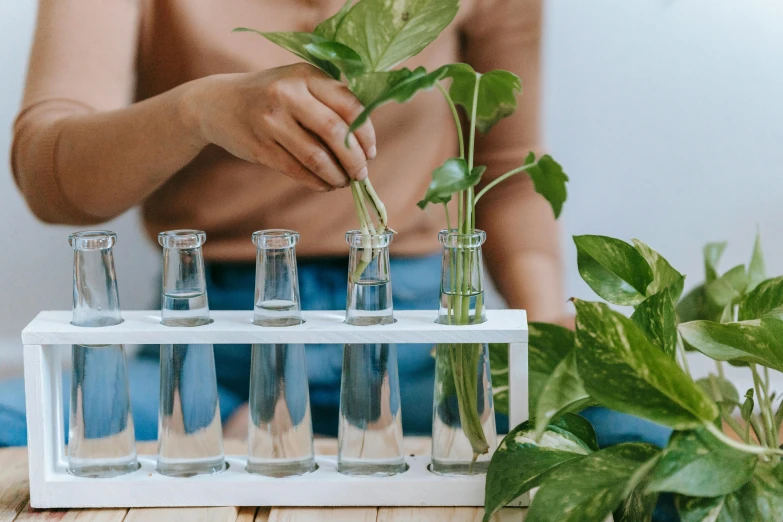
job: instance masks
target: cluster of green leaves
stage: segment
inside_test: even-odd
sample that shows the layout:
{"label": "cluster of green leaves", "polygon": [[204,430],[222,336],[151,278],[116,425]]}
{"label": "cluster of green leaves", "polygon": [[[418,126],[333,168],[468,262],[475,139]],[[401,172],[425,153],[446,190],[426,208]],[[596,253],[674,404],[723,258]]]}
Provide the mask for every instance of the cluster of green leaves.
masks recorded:
{"label": "cluster of green leaves", "polygon": [[[538,486],[527,521],[601,521],[613,513],[616,521],[649,521],[659,493],[673,492],[683,522],[783,520],[783,470],[778,435],[783,418],[783,402],[770,392],[768,368],[783,370],[783,278],[767,279],[758,238],[749,264],[736,267],[720,275],[717,266],[726,244],[709,244],[704,248],[706,280],[680,300],[685,277],[649,246],[635,239],[632,244],[604,236],[576,236],[579,274],[597,294],[611,304],[635,307],[629,318],[603,303],[575,300],[576,332],[550,324],[531,324],[529,345],[529,407],[531,419],[510,432],[491,460],[486,488],[486,520],[507,503]],[[673,434],[665,448],[630,442],[598,450],[589,422],[574,414],[589,405],[599,405],[673,428]],[[722,361],[749,368],[756,384],[741,400],[737,390],[723,375]],[[695,381],[687,367],[686,350],[696,350],[716,361],[717,373]],[[724,432],[724,426],[737,432],[732,438]]]}

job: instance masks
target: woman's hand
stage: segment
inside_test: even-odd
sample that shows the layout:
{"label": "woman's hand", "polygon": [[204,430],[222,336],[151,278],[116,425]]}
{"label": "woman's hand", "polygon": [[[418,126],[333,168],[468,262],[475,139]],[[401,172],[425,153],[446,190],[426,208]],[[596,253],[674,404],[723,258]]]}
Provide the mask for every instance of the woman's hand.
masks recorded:
{"label": "woman's hand", "polygon": [[193,81],[182,98],[182,116],[187,127],[193,129],[197,139],[220,146],[238,158],[270,167],[315,190],[324,191],[347,186],[351,180],[361,180],[367,177],[367,160],[376,156],[375,132],[369,121],[349,137],[350,148],[344,142],[349,125],[364,108],[347,87],[309,64],[296,64],[253,73],[217,75]]}

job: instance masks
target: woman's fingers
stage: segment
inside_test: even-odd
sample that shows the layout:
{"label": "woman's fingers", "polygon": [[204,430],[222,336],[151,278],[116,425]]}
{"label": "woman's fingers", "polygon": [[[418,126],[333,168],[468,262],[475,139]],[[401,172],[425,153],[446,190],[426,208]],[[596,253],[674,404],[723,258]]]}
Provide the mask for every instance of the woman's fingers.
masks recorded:
{"label": "woman's fingers", "polygon": [[332,187],[346,187],[350,181],[346,174],[337,163],[335,159],[318,140],[304,130],[292,117],[286,116],[275,125],[274,136],[276,141],[280,145],[308,171],[322,180]]}
{"label": "woman's fingers", "polygon": [[309,170],[283,146],[277,143],[272,143],[267,150],[267,155],[268,161],[264,161],[267,165],[296,181],[313,190],[321,192],[325,192],[333,190],[333,186]]}
{"label": "woman's fingers", "polygon": [[[335,112],[349,125],[361,114],[364,108],[360,102],[346,86],[323,75],[315,75],[307,79],[307,85],[309,90],[315,98]],[[369,120],[354,132],[367,159],[374,159],[376,155],[376,137],[373,124]],[[341,141],[346,138],[344,132]]]}
{"label": "woman's fingers", "polygon": [[349,136],[349,146],[344,145],[348,129],[348,125],[342,117],[325,105],[313,99],[313,103],[302,103],[294,105],[291,109],[292,115],[303,127],[319,137],[339,161],[343,169],[352,180],[363,180],[368,176],[367,161],[365,153],[354,135]]}

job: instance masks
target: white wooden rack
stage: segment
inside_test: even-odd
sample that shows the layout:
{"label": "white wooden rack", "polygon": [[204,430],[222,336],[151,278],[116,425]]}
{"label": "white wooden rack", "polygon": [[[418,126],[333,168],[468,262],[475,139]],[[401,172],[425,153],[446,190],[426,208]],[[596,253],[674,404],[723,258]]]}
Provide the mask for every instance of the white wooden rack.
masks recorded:
{"label": "white wooden rack", "polygon": [[[252,311],[211,311],[214,323],[194,328],[162,326],[159,311],[123,312],[124,323],[96,329],[70,325],[71,311],[42,311],[23,331],[31,506],[38,508],[204,506],[483,506],[485,478],[481,476],[443,477],[428,471],[429,456],[407,457],[408,471],[392,477],[352,477],[337,473],[335,457],[317,456],[318,470],[308,475],[280,479],[256,476],[245,471],[246,456],[227,454],[228,470],[213,475],[184,478],[165,477],[155,472],[155,455],[139,455],[140,469],[130,474],[108,479],[79,478],[68,474],[62,405],[62,344],[151,344],[192,343],[233,344],[273,343],[281,344],[410,343],[510,343],[509,368],[510,425],[514,426],[527,418],[527,324],[525,311],[500,310],[487,312],[488,321],[480,325],[448,326],[435,323],[436,312],[423,311],[395,311],[396,321],[393,325],[361,327],[345,325],[343,311],[303,312],[304,324],[286,328],[268,328],[252,325]],[[526,505],[528,497],[522,497],[515,504]]]}

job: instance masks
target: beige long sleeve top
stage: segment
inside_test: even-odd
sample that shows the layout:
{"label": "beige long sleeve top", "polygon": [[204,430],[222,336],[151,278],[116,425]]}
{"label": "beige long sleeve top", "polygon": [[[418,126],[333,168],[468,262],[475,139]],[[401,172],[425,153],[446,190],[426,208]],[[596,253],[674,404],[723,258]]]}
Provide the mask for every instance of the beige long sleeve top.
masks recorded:
{"label": "beige long sleeve top", "polygon": [[[100,162],[66,162],[73,147],[64,145],[70,117],[107,112],[159,95],[189,81],[212,74],[262,70],[296,62],[296,57],[254,34],[230,32],[239,25],[267,31],[307,31],[338,10],[344,0],[40,0],[38,24],[21,111],[14,127],[12,167],[17,183],[33,212],[43,221],[79,225],[99,223],[128,210],[127,204],[110,205],[124,192],[122,182],[99,195],[113,210],[112,215],[92,215],[82,195],[73,191],[70,180],[101,177]],[[346,254],[343,232],[357,226],[350,189],[324,193],[310,192],[281,174],[234,157],[218,147],[210,146],[141,200],[144,226],[152,238],[161,230],[193,227],[208,232],[205,256],[211,260],[242,261],[255,257],[250,233],[262,228],[289,228],[301,232],[300,255],[309,256]],[[539,71],[541,0],[463,0],[457,19],[430,47],[404,65],[411,68],[422,65],[430,70],[449,62],[466,61],[482,72],[498,68],[510,70],[522,77],[524,90],[518,111],[477,140],[477,164],[490,166],[483,183],[522,163],[527,151],[539,149]],[[409,104],[384,106],[372,117],[378,138],[378,157],[370,163],[370,177],[388,209],[390,225],[398,232],[392,249],[396,255],[421,255],[439,251],[435,235],[446,225],[442,209],[433,207],[421,212],[415,205],[425,192],[432,170],[458,151],[450,110],[436,91],[421,94]],[[477,226],[489,232],[485,251],[495,277],[502,277],[506,256],[532,250],[558,264],[558,234],[551,212],[525,175],[515,177],[483,197],[477,213]],[[124,147],[124,137],[118,133],[113,146]]]}

